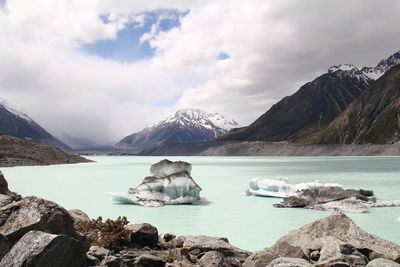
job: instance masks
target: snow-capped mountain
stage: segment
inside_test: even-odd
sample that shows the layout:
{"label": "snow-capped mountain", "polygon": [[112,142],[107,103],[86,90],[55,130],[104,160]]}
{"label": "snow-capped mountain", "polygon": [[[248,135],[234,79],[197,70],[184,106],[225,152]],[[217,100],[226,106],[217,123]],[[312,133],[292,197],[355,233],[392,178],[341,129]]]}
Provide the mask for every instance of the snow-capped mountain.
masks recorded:
{"label": "snow-capped mountain", "polygon": [[68,148],[67,146],[49,133],[23,112],[18,109],[14,107],[6,101],[0,97],[0,135],[7,135],[16,137],[30,141],[38,143],[46,144],[56,146],[63,148]]}
{"label": "snow-capped mountain", "polygon": [[343,64],[339,65],[333,66],[328,69],[328,73],[334,73],[338,76],[344,77],[345,76],[353,78],[355,78],[359,81],[366,82],[364,83],[369,84],[371,82],[372,78],[371,78],[365,73],[352,64]]}
{"label": "snow-capped mountain", "polygon": [[360,69],[355,66],[351,64],[344,64],[330,67],[328,72],[333,72],[340,71],[344,73],[345,75],[349,75],[361,79],[365,80],[365,76],[373,80],[375,80],[382,76],[387,70],[396,65],[400,64],[400,50],[387,58],[382,60],[374,67],[363,67]]}
{"label": "snow-capped mountain", "polygon": [[372,79],[376,80],[380,77],[388,70],[392,67],[396,65],[400,64],[400,51],[398,51],[386,59],[381,60],[375,67],[364,67],[360,70]]}
{"label": "snow-capped mountain", "polygon": [[174,114],[159,122],[151,125],[140,131],[126,137],[116,144],[115,147],[135,150],[139,151],[153,147],[156,144],[166,141],[189,142],[201,142],[210,141],[226,133],[232,129],[238,127],[238,123],[231,119],[227,119],[222,115],[218,113],[209,113],[198,109],[189,108],[179,110]]}
{"label": "snow-capped mountain", "polygon": [[362,94],[364,90],[373,84],[375,80],[381,76],[388,70],[396,65],[400,64],[400,50],[386,59],[380,61],[376,67],[364,67],[360,69],[351,64],[343,64],[330,67],[327,72],[316,78],[312,81],[305,84],[293,95],[285,97],[280,101],[274,105],[249,126],[233,131],[220,138],[220,140],[261,141],[284,141],[303,142],[314,133],[327,126],[356,99]]}

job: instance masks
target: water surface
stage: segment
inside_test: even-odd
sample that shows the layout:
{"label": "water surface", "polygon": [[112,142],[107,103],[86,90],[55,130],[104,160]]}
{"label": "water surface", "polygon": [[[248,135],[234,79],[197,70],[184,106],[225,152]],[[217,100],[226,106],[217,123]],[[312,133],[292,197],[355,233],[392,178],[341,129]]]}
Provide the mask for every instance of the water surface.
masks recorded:
{"label": "water surface", "polygon": [[[278,209],[271,205],[280,199],[240,195],[247,187],[249,179],[255,177],[275,178],[279,176],[289,177],[291,183],[308,182],[318,180],[322,182],[339,183],[348,188],[358,188],[373,189],[378,198],[386,200],[400,199],[400,157],[167,157],[171,160],[185,160],[193,165],[192,176],[203,189],[201,195],[208,200],[210,204],[170,206],[151,208],[133,205],[114,204],[104,192],[122,192],[139,184],[145,176],[149,175],[150,166],[166,157],[104,156],[94,156],[89,158],[98,162],[69,165],[2,168],[11,189],[25,196],[34,195],[54,201],[69,209],[78,208],[83,210],[91,217],[116,218],[122,215],[127,216],[131,223],[148,222],[156,226],[160,233],[174,233],[178,235],[199,234],[228,237],[231,243],[244,249],[255,251],[271,245],[281,236],[294,229],[331,213],[300,209]],[[360,226],[371,233],[400,244],[400,208],[377,208],[363,214],[350,214],[351,218]]]}

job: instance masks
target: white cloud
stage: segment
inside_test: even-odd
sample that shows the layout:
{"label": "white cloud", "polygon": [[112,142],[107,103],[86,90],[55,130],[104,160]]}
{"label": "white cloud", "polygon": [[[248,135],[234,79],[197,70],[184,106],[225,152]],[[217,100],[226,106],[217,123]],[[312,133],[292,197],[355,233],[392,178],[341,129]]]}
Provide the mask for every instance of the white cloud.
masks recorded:
{"label": "white cloud", "polygon": [[[300,85],[326,70],[331,65],[350,62],[360,65],[371,65],[400,48],[400,35],[393,34],[400,31],[399,1],[346,0],[330,1],[310,0],[232,1],[159,1],[87,0],[83,1],[57,0],[7,0],[5,8],[0,13],[0,95],[24,109],[35,119],[52,132],[59,134],[66,131],[101,142],[116,141],[128,134],[160,119],[179,107],[199,107],[209,111],[217,111],[237,119],[244,124],[250,123],[282,97],[295,91]],[[191,10],[181,21],[181,26],[166,32],[157,31],[157,23],[152,31],[142,36],[142,41],[148,41],[157,53],[152,58],[131,63],[123,63],[87,54],[80,49],[81,44],[104,39],[114,39],[127,22],[144,23],[144,12],[161,8]],[[157,105],[176,97],[181,95],[174,106]],[[221,51],[231,56],[224,60],[217,60]],[[101,20],[100,15],[107,15],[107,23]]]}

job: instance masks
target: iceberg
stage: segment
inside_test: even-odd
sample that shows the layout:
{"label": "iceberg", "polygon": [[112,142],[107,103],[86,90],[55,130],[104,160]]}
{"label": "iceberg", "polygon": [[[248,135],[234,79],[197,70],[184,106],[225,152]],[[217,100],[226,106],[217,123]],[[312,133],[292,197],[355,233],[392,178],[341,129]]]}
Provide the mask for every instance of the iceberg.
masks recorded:
{"label": "iceberg", "polygon": [[136,204],[153,207],[166,205],[185,204],[193,203],[199,201],[201,188],[193,179],[190,175],[191,168],[191,164],[181,161],[173,162],[168,160],[164,160],[151,166],[150,171],[153,176],[146,177],[137,187],[129,189],[129,192],[115,193],[106,193],[112,196],[114,201],[122,203],[132,204]]}
{"label": "iceberg", "polygon": [[325,184],[321,183],[317,180],[313,182],[294,184],[290,184],[287,177],[280,177],[276,179],[256,178],[249,180],[249,189],[243,195],[254,195],[259,196],[272,197],[283,198],[295,195],[302,190],[307,189],[316,189],[324,187],[338,187],[342,188],[342,185],[333,183],[327,183]]}

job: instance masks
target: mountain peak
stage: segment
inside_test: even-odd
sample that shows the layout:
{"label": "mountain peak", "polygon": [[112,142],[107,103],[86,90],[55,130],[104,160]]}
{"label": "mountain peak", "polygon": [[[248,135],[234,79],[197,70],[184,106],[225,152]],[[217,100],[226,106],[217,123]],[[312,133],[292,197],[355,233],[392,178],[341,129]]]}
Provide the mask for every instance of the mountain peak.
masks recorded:
{"label": "mountain peak", "polygon": [[222,115],[218,113],[211,113],[195,108],[185,108],[176,111],[174,114],[159,122],[151,125],[147,127],[143,130],[126,137],[116,144],[116,147],[120,148],[133,149],[139,151],[150,148],[159,143],[167,141],[188,142],[199,142],[210,141],[226,133],[232,129],[239,127],[237,122],[232,119],[227,119]]}
{"label": "mountain peak", "polygon": [[26,122],[31,122],[32,120],[31,118],[19,109],[11,105],[8,101],[3,98],[0,97],[0,106],[1,106],[14,115],[22,119],[28,121]]}
{"label": "mountain peak", "polygon": [[328,69],[328,72],[331,73],[338,71],[359,71],[359,69],[355,66],[352,64],[340,64],[342,65],[337,65],[333,66]]}

